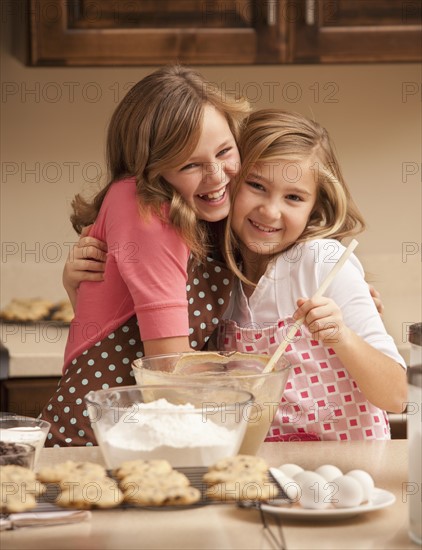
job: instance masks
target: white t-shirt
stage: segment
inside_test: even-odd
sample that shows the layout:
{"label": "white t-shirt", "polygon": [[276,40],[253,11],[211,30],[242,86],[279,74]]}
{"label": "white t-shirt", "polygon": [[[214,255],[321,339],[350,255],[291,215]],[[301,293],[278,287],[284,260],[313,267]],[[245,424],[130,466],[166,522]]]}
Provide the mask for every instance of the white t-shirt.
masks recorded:
{"label": "white t-shirt", "polygon": [[[333,239],[315,239],[295,246],[271,261],[250,298],[245,297],[240,280],[235,284],[229,305],[222,318],[233,320],[243,327],[262,328],[273,325],[280,319],[284,319],[291,316],[297,308],[296,301],[300,298],[310,298],[317,290],[345,249],[341,243]],[[406,363],[399,353],[392,337],[388,335],[369,291],[368,285],[364,279],[364,270],[356,256],[352,254],[323,295],[334,300],[341,310],[345,324],[365,341],[406,368]]]}

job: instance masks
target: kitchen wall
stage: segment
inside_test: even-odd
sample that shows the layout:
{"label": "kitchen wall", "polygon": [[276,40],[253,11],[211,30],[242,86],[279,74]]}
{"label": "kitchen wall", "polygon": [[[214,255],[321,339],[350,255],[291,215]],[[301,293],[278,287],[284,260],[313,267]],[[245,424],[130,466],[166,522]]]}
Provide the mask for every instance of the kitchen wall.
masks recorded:
{"label": "kitchen wall", "polygon": [[[368,65],[197,67],[209,80],[223,84],[227,90],[239,89],[258,108],[274,106],[294,110],[316,119],[329,130],[335,142],[346,178],[368,223],[368,230],[360,237],[357,252],[372,282],[382,294],[385,307],[385,325],[407,356],[406,326],[421,319],[421,99],[420,66],[416,64],[377,64]],[[2,243],[1,278],[1,307],[13,297],[41,296],[54,300],[66,297],[61,285],[61,273],[70,245],[76,238],[69,221],[71,198],[79,191],[95,191],[104,180],[104,139],[109,116],[131,85],[155,68],[27,68],[12,56],[10,20],[2,18],[1,70],[2,88],[1,115],[1,231]]]}

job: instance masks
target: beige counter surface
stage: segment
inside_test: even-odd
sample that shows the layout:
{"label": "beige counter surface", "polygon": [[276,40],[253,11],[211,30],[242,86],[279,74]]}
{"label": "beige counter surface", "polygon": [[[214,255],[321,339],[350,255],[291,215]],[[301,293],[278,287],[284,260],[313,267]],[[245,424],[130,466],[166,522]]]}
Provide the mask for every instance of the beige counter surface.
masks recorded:
{"label": "beige counter surface", "polygon": [[64,352],[69,331],[69,327],[59,323],[49,322],[35,322],[26,324],[0,323],[0,338],[9,353],[8,378],[61,376],[64,357]]}
{"label": "beige counter surface", "polygon": [[[0,532],[0,546],[1,550],[30,548],[51,549],[204,549],[267,549],[282,548],[282,544],[275,544],[263,528],[259,511],[240,509],[230,504],[220,504],[191,509],[170,511],[137,509],[93,511],[91,520],[72,525],[22,529]],[[343,520],[317,521],[283,519],[280,524],[287,550],[345,549],[412,549],[419,548],[408,538],[408,514],[405,490],[407,478],[407,440],[385,441],[340,443],[332,442],[268,443],[262,446],[260,454],[265,457],[270,465],[278,466],[283,463],[296,463],[307,469],[313,469],[324,463],[334,464],[344,471],[356,468],[366,469],[373,477],[377,487],[391,491],[396,497],[396,502],[390,507]],[[92,448],[44,449],[38,467],[70,459],[103,462],[99,449]],[[276,518],[267,515],[273,533],[277,536]]]}

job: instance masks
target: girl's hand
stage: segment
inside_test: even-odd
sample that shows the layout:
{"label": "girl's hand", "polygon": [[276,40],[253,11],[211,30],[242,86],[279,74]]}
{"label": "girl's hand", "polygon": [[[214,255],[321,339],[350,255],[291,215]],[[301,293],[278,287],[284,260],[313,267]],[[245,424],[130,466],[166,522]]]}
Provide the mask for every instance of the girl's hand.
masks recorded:
{"label": "girl's hand", "polygon": [[72,295],[75,295],[77,289],[82,281],[103,281],[104,275],[107,247],[105,243],[88,235],[91,226],[86,226],[82,232],[78,242],[72,248],[66,261],[63,273],[63,284],[73,304]]}
{"label": "girl's hand", "polygon": [[343,343],[348,337],[350,332],[344,323],[341,310],[333,300],[325,297],[314,299],[310,299],[300,298],[297,302],[298,308],[293,316],[295,320],[305,317],[304,323],[312,335],[314,339],[322,342],[326,345],[334,346]]}
{"label": "girl's hand", "polygon": [[371,285],[368,285],[371,296],[372,297],[379,314],[382,315],[384,311],[384,306],[382,302],[380,293]]}

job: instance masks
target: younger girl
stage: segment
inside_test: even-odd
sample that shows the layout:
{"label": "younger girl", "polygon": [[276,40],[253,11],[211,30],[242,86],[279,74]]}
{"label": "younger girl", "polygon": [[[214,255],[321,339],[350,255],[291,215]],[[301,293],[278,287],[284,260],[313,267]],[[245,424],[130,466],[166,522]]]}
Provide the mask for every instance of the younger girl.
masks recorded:
{"label": "younger girl", "polygon": [[[63,376],[56,393],[41,413],[52,425],[47,443],[51,445],[76,445],[91,444],[95,441],[82,399],[87,391],[132,383],[131,362],[146,351],[147,355],[187,350],[202,343],[189,341],[190,330],[186,282],[195,275],[187,265],[190,252],[195,258],[204,259],[212,230],[210,222],[217,222],[227,216],[230,204],[228,184],[239,168],[239,156],[236,140],[242,120],[250,109],[246,101],[225,96],[209,86],[200,75],[189,69],[176,66],[158,70],[136,84],[117,107],[109,125],[107,141],[108,185],[89,202],[76,195],[72,222],[76,230],[93,223],[92,236],[105,242],[107,250],[104,281],[97,283],[85,281],[71,297],[76,309],[66,346]],[[222,299],[215,292],[215,303]]]}
{"label": "younger girl", "polygon": [[368,290],[361,263],[352,255],[321,299],[310,300],[344,250],[339,241],[356,233],[364,227],[364,223],[350,195],[326,131],[319,125],[299,115],[277,110],[262,110],[250,116],[239,143],[242,159],[242,168],[232,192],[232,208],[226,230],[226,260],[238,277],[220,329],[219,348],[272,354],[287,334],[289,326],[297,319],[305,317],[304,327],[287,348],[285,355],[293,367],[267,441],[381,439],[391,437],[386,411],[401,412],[406,398],[405,364],[385,329]]}

